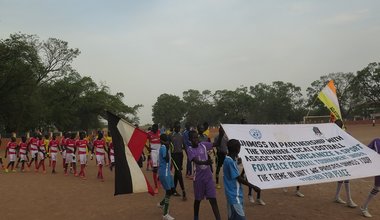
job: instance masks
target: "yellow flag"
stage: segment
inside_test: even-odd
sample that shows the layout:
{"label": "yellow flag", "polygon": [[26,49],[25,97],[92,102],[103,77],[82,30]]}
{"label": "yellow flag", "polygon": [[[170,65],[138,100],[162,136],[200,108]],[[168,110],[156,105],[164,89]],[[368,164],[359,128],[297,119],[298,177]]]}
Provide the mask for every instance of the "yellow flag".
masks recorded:
{"label": "yellow flag", "polygon": [[318,97],[325,105],[335,117],[337,119],[342,119],[341,113],[337,96],[336,92],[336,88],[333,80],[330,80],[329,82],[322,90],[318,95]]}

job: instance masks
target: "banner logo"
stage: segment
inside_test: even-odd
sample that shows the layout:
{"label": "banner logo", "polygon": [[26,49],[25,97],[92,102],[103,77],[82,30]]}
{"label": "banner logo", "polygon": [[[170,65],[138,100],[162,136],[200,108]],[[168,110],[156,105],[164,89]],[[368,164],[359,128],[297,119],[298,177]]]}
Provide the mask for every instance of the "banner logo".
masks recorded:
{"label": "banner logo", "polygon": [[262,138],[262,134],[261,134],[260,130],[255,129],[251,129],[249,132],[250,134],[253,138],[258,140]]}

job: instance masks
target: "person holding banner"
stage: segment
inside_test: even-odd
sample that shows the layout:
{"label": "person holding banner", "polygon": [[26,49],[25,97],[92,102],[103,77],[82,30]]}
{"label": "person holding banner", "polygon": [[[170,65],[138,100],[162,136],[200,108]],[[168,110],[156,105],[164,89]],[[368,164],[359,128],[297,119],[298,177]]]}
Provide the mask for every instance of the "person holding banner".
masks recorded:
{"label": "person holding banner", "polygon": [[[256,199],[257,203],[263,206],[267,204],[261,199],[261,190],[260,188],[253,185],[251,186],[253,187],[249,186],[248,191],[248,196],[250,203],[254,203],[255,201],[252,194],[252,190],[254,190],[257,194]],[[244,118],[243,118],[240,120],[240,124],[247,124],[247,120]],[[245,176],[245,171],[243,170],[241,175],[244,176]]]}
{"label": "person holding banner", "polygon": [[[355,208],[357,207],[357,204],[354,203],[351,196],[350,185],[349,179],[344,181],[338,181],[337,186],[335,197],[335,200],[333,200],[337,203],[343,204],[347,204],[348,207]],[[343,183],[344,183],[346,192],[346,195],[348,202],[345,201],[340,198],[340,192],[342,188]],[[341,119],[337,119],[335,122],[335,124],[339,126],[342,130],[343,128],[343,123]]]}
{"label": "person holding banner", "polygon": [[225,188],[225,193],[227,201],[228,220],[244,220],[246,219],[244,211],[244,205],[243,190],[241,184],[247,185],[251,188],[255,188],[255,186],[249,183],[239,172],[237,161],[238,155],[240,151],[241,146],[239,141],[235,139],[230,139],[227,144],[228,148],[228,154],[225,159],[223,165],[223,174],[224,172],[223,180]]}
{"label": "person holding banner", "polygon": [[[371,217],[373,216],[369,213],[368,208],[369,202],[377,195],[380,190],[380,176],[375,176],[374,179],[374,185],[367,198],[364,203],[365,204],[361,207],[361,211],[364,217]],[[379,138],[375,138],[368,146],[368,147],[380,154],[380,140]]]}

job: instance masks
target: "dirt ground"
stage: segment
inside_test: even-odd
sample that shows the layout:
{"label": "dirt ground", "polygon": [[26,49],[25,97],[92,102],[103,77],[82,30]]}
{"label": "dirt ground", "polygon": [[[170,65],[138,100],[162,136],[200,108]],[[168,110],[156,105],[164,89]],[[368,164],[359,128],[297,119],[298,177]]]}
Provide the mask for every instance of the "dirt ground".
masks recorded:
{"label": "dirt ground", "polygon": [[[106,168],[105,172],[105,182],[101,182],[96,179],[97,168],[94,161],[90,161],[87,170],[88,180],[82,180],[73,176],[64,176],[60,159],[57,174],[50,174],[50,167],[47,174],[29,172],[23,173],[19,172],[6,174],[1,170],[0,175],[0,185],[1,207],[0,220],[26,219],[55,220],[66,220],[87,219],[91,220],[154,219],[162,219],[162,211],[155,206],[163,198],[163,190],[153,197],[146,193],[114,196],[114,177],[112,172]],[[336,183],[328,183],[301,187],[301,191],[306,195],[303,199],[294,195],[294,188],[289,188],[287,192],[281,189],[266,190],[262,192],[262,199],[266,202],[265,206],[249,203],[246,196],[245,207],[247,219],[267,220],[278,219],[290,220],[295,219],[330,220],[337,219],[365,219],[361,215],[359,207],[354,209],[333,202],[336,187]],[[182,201],[180,197],[172,197],[170,201],[170,214],[177,219],[192,219],[193,207],[193,193],[191,180],[185,179],[188,201]],[[364,125],[348,126],[348,132],[363,143],[367,144],[375,137],[380,137],[380,126]],[[351,180],[351,189],[354,201],[360,206],[373,186],[373,178]],[[226,201],[223,188],[217,191],[217,199],[222,218],[227,220]],[[212,211],[208,201],[202,201],[200,211],[200,219],[213,219]],[[375,209],[380,206],[380,194],[371,203],[369,209],[375,220],[380,218],[380,209]],[[151,171],[145,171],[145,163],[143,171],[151,181]],[[341,197],[345,199],[343,188]],[[247,194],[247,188],[243,194]]]}

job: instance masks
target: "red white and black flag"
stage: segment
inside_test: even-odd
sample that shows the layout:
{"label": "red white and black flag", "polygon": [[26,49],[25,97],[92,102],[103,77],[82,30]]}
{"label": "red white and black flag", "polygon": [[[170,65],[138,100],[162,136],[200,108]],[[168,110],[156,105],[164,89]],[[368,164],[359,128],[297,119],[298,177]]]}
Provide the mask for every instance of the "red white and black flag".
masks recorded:
{"label": "red white and black flag", "polygon": [[107,111],[108,124],[108,128],[111,133],[114,148],[115,164],[115,195],[135,193],[143,192],[147,192],[154,196],[153,188],[150,185],[137,163],[137,162],[141,155],[147,139],[147,133],[135,127],[123,119]]}

